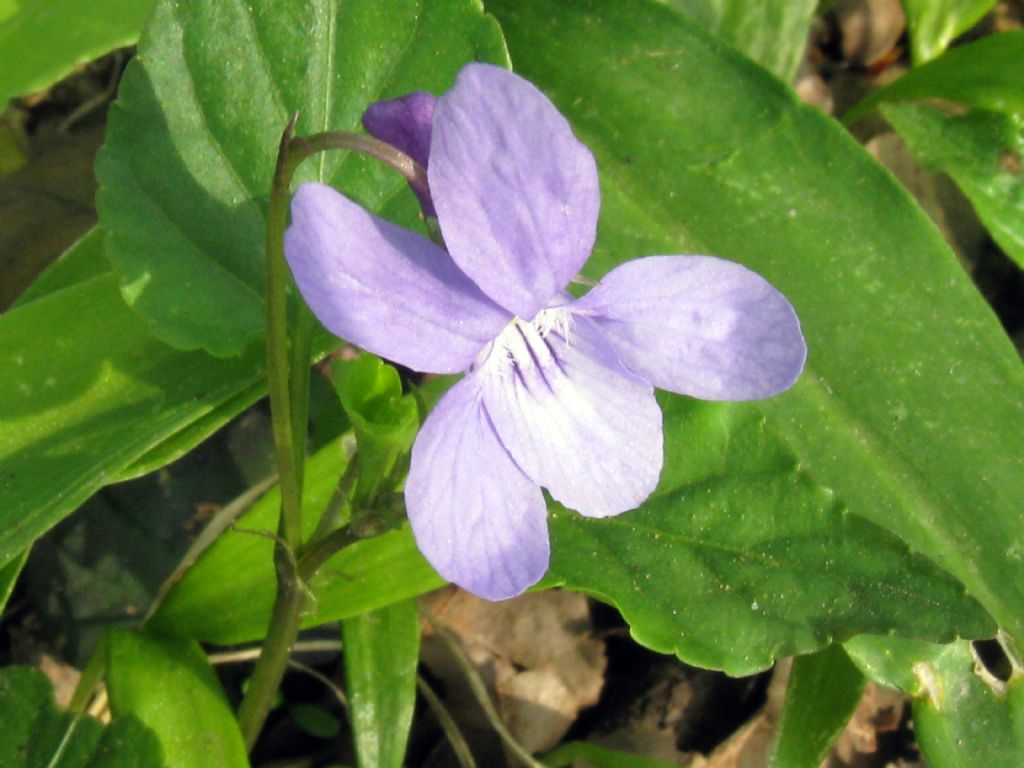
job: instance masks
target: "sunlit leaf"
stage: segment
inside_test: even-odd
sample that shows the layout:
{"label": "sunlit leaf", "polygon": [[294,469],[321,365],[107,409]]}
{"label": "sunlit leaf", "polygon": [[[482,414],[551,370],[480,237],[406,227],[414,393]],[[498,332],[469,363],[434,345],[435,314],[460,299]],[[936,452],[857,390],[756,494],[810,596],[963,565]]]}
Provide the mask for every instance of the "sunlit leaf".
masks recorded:
{"label": "sunlit leaf", "polygon": [[983,17],[995,4],[996,0],[903,0],[911,42],[913,59],[916,64],[924,63],[943,53],[952,40],[969,29]]}
{"label": "sunlit leaf", "polygon": [[415,601],[405,601],[342,621],[346,687],[351,703],[352,725],[360,768],[402,768],[416,699],[416,680],[420,641],[419,613]]}
{"label": "sunlit leaf", "polygon": [[107,686],[111,710],[115,717],[133,716],[149,727],[159,740],[166,765],[176,768],[205,768],[209,766],[228,768],[247,768],[249,764],[237,722],[216,676],[198,643],[158,637],[128,630],[111,629],[107,637]]}
{"label": "sunlit leaf", "polygon": [[817,0],[798,0],[794,2],[765,2],[761,0],[665,0],[667,4],[714,34],[721,37],[784,81],[792,81],[807,44],[812,19],[818,5]]}
{"label": "sunlit leaf", "polygon": [[102,3],[83,3],[78,0],[21,0],[6,14],[0,16],[0,110],[14,96],[29,94],[47,87],[69,74],[75,67],[98,57],[117,47],[133,44],[153,4],[153,0],[106,0]]}

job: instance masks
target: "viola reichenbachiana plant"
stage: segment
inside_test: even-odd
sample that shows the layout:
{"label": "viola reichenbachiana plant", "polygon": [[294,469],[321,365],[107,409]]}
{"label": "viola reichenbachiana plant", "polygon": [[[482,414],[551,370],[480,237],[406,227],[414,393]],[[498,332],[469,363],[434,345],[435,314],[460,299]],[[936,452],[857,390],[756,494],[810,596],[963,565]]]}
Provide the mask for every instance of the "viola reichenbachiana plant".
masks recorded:
{"label": "viola reichenbachiana plant", "polygon": [[420,372],[468,374],[434,407],[413,446],[405,496],[410,521],[420,550],[445,578],[489,600],[513,597],[538,581],[548,568],[547,506],[540,487],[566,507],[599,519],[638,507],[656,488],[663,463],[662,422],[653,387],[708,400],[747,400],[772,396],[794,384],[807,354],[795,312],[783,296],[762,278],[738,264],[709,256],[654,256],[628,262],[611,271],[580,300],[565,290],[589,257],[595,240],[600,200],[596,162],[555,107],[538,89],[516,75],[491,65],[473,63],[462,70],[453,89],[433,103],[422,93],[370,108],[368,128],[380,138],[390,138],[428,169],[428,189],[420,194],[426,214],[435,212],[445,247],[372,215],[328,186],[305,183],[296,193],[284,249],[300,292],[321,322],[336,335]]}
{"label": "viola reichenbachiana plant", "polygon": [[[359,768],[401,768],[417,704],[420,618],[415,598],[449,581],[492,601],[557,586],[615,605],[636,642],[698,666],[746,676],[795,655],[770,768],[817,767],[870,680],[906,692],[913,704],[913,736],[933,768],[1018,768],[1024,748],[1024,585],[1019,566],[1024,550],[1024,374],[1013,312],[996,316],[925,214],[838,120],[800,102],[791,89],[819,3],[486,0],[154,0],[0,2],[0,98],[36,92],[110,47],[139,43],[119,82],[96,167],[99,222],[0,317],[0,607],[18,586],[33,590],[32,548],[58,522],[96,526],[83,502],[106,485],[144,476],[184,455],[269,393],[275,463],[262,483],[250,478],[195,541],[182,535],[164,570],[98,576],[83,611],[113,582],[139,586],[131,607],[153,602],[137,628],[109,628],[89,656],[69,713],[55,710],[48,681],[24,666],[0,670],[0,765],[53,764],[80,757],[96,767],[247,768],[302,628],[340,623],[353,748]],[[1024,31],[1014,30],[946,48],[994,2],[907,3],[910,70],[842,115],[847,126],[877,107],[923,165],[949,173],[992,236],[979,275],[997,246],[1010,258],[996,274],[1010,296],[1024,251],[1020,210]],[[226,692],[210,661],[211,645],[260,644],[247,684]],[[570,743],[543,758],[545,764],[635,765],[635,757]],[[85,714],[102,677],[114,719],[105,727]],[[8,151],[18,120],[0,124],[0,155]],[[89,567],[68,576],[81,595]]]}

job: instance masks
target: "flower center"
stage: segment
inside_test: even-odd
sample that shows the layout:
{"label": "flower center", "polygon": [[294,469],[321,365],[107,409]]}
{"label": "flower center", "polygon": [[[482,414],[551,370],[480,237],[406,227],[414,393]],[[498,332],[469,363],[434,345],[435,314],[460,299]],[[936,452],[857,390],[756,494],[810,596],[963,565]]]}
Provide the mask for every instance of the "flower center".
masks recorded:
{"label": "flower center", "polygon": [[551,365],[559,364],[548,337],[556,337],[569,344],[573,319],[571,311],[561,307],[542,309],[530,322],[516,317],[506,326],[496,339],[483,350],[471,368],[486,367],[491,371],[503,375],[509,372],[521,372],[537,369],[543,370]]}

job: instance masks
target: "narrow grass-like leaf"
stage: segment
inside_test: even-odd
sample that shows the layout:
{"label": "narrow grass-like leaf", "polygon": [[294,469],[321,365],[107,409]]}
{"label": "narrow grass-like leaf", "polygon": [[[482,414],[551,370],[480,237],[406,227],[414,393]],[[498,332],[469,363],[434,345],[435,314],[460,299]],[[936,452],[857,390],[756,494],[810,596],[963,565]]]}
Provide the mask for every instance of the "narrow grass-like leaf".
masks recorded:
{"label": "narrow grass-like leaf", "polygon": [[0,568],[0,613],[1,615],[8,601],[23,567],[26,561],[30,550],[27,549]]}
{"label": "narrow grass-like leaf", "polygon": [[420,640],[419,615],[415,601],[407,600],[342,621],[346,686],[350,698],[352,722],[359,768],[399,768],[403,765],[416,698],[416,679]]}
{"label": "narrow grass-like leaf", "polygon": [[933,98],[951,101],[962,105],[1009,113],[1024,114],[1024,90],[1019,86],[1024,80],[1024,30],[1013,30],[985,37],[975,42],[952,49],[925,65],[915,68],[889,85],[874,92],[857,104],[842,117],[848,126],[883,102],[917,100]]}
{"label": "narrow grass-like leaf", "polygon": [[864,690],[865,678],[839,645],[833,645],[818,653],[794,659],[769,768],[818,768],[831,746],[853,714]]}
{"label": "narrow grass-like leaf", "polygon": [[913,61],[917,64],[922,64],[942,54],[953,39],[969,29],[983,17],[995,4],[996,0],[903,0],[910,36]]}

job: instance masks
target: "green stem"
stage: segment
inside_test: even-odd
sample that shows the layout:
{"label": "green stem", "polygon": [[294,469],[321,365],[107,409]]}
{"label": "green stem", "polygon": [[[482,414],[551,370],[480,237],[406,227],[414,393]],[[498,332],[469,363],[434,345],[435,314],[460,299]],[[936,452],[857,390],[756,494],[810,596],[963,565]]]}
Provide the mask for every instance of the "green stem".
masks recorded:
{"label": "green stem", "polygon": [[271,708],[298,634],[306,593],[294,556],[283,541],[277,541],[274,558],[277,575],[277,592],[265,640],[238,712],[238,721],[247,750],[251,751],[258,737],[263,724]]}
{"label": "green stem", "polygon": [[[297,311],[294,336],[293,351],[291,358],[291,383],[290,390],[293,449],[296,457],[304,457],[306,453],[308,430],[308,415],[313,331],[315,327],[314,317],[306,305],[300,302]],[[304,481],[304,461],[298,461],[297,466],[297,481],[300,489]]]}
{"label": "green stem", "polygon": [[417,687],[420,693],[433,713],[444,733],[461,768],[476,768],[476,763],[472,755],[471,751],[456,722],[435,692],[421,675],[417,675]]}
{"label": "green stem", "polygon": [[294,138],[298,113],[294,115],[282,135],[268,206],[266,239],[267,273],[266,319],[267,323],[267,368],[273,432],[281,495],[281,511],[274,557],[277,579],[277,590],[266,637],[238,713],[238,720],[246,745],[251,751],[271,707],[297,637],[307,594],[306,583],[329,557],[358,537],[346,528],[327,534],[302,553],[302,491],[307,428],[310,352],[314,325],[311,313],[304,307],[298,312],[294,342],[289,355],[287,286],[290,279],[282,245],[288,221],[290,183],[299,163],[316,153],[331,149],[353,150],[374,156],[398,169],[414,187],[426,192],[426,171],[404,153],[370,137],[340,132],[319,134],[306,138]]}
{"label": "green stem", "polygon": [[287,316],[287,292],[288,271],[283,252],[283,237],[287,225],[289,184],[294,167],[289,160],[288,152],[297,119],[297,113],[289,123],[282,136],[268,208],[266,245],[267,263],[267,295],[266,299],[268,387],[270,399],[274,440],[281,488],[281,515],[278,535],[293,552],[301,544],[301,492],[293,432]]}
{"label": "green stem", "polygon": [[303,553],[299,563],[299,574],[307,581],[311,580],[322,565],[335,554],[351,544],[359,540],[359,535],[349,527],[345,527],[330,532],[317,541],[312,543]]}
{"label": "green stem", "polygon": [[295,159],[295,166],[307,157],[322,151],[334,149],[355,151],[374,157],[391,166],[405,177],[411,186],[422,194],[429,196],[429,191],[426,170],[409,156],[394,147],[369,136],[338,131],[315,134],[308,137],[298,137],[293,140],[289,149]]}
{"label": "green stem", "polygon": [[247,748],[251,749],[272,706],[275,693],[283,676],[289,655],[298,633],[301,614],[305,599],[305,589],[298,575],[295,554],[301,544],[302,530],[302,467],[304,455],[297,453],[291,398],[291,367],[289,357],[287,297],[288,270],[283,253],[283,237],[287,224],[290,181],[294,168],[288,153],[298,114],[292,117],[282,136],[268,206],[266,242],[267,268],[267,295],[266,299],[268,388],[281,495],[281,509],[274,557],[277,576],[277,591],[266,638],[238,712],[238,720]]}

